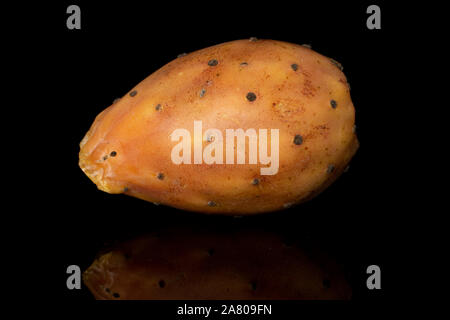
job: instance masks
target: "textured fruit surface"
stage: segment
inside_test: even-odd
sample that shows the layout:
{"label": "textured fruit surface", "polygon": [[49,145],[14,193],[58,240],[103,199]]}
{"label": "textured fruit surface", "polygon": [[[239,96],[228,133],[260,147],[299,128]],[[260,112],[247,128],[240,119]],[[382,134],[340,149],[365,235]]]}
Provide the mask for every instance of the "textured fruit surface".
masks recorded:
{"label": "textured fruit surface", "polygon": [[255,230],[243,230],[225,233],[204,231],[194,232],[187,228],[167,230],[156,235],[148,235],[123,243],[96,259],[83,275],[84,282],[96,299],[258,299],[351,299],[351,289],[343,274],[342,270],[333,260],[329,259],[313,250],[306,250],[296,245],[286,245],[278,235],[267,231]]}
{"label": "textured fruit surface", "polygon": [[[80,145],[79,165],[100,190],[110,193],[121,193],[186,210],[209,213],[248,214],[280,210],[310,199],[331,184],[343,171],[358,148],[358,141],[354,132],[355,115],[346,78],[336,62],[304,46],[271,40],[236,40],[200,50],[177,58],[150,75],[127,94],[98,115]],[[174,164],[171,158],[172,149],[177,143],[171,141],[170,136],[175,129],[184,128],[193,133],[193,123],[197,120],[202,121],[203,129],[216,128],[225,135],[226,129],[279,129],[279,169],[275,175],[261,175],[261,164],[220,164]],[[204,149],[212,141],[204,137],[201,142]],[[247,142],[246,159],[249,159],[249,147]]]}

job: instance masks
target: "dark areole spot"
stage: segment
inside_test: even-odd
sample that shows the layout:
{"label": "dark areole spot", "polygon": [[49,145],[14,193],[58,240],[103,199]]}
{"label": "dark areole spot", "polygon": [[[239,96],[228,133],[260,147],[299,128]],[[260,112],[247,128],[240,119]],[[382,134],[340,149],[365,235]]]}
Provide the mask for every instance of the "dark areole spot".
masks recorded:
{"label": "dark areole spot", "polygon": [[335,60],[331,58],[330,59],[331,63],[335,65],[337,67],[342,71],[343,71],[343,67],[342,64]]}
{"label": "dark areole spot", "polygon": [[211,247],[208,251],[209,256],[213,256],[215,252],[216,251],[212,248]]}
{"label": "dark areole spot", "polygon": [[200,98],[201,98],[205,95],[206,91],[206,89],[202,88],[199,94]]}
{"label": "dark areole spot", "polygon": [[108,159],[108,155],[105,155],[103,158],[104,161]]}
{"label": "dark areole spot", "polygon": [[105,290],[108,294],[109,293],[111,292],[109,288],[105,288]]}
{"label": "dark areole spot", "polygon": [[331,107],[334,109],[336,109],[337,105],[337,102],[335,100],[331,100],[330,103]]}
{"label": "dark areole spot", "polygon": [[244,62],[240,63],[240,66],[248,66],[248,63],[247,62]]}
{"label": "dark areole spot", "polygon": [[294,71],[297,71],[298,69],[298,65],[296,64],[292,64],[291,67]]}
{"label": "dark areole spot", "polygon": [[160,288],[164,288],[166,284],[164,280],[160,280],[159,283],[158,282]]}
{"label": "dark areole spot", "polygon": [[218,63],[219,62],[215,59],[211,59],[213,60],[209,60],[208,63],[209,66],[216,66]]}
{"label": "dark areole spot", "polygon": [[124,187],[123,192],[125,192],[129,191],[129,188],[128,187]]}
{"label": "dark areole spot", "polygon": [[130,96],[133,97],[137,95],[137,91],[136,90],[132,90],[134,91],[130,92]]}
{"label": "dark areole spot", "polygon": [[161,104],[157,104],[155,108],[155,110],[159,111],[160,109],[161,111],[162,106],[161,108]]}
{"label": "dark areole spot", "polygon": [[284,237],[282,242],[284,246],[288,247],[292,247],[294,243],[294,239],[292,237],[288,236],[286,237]]}
{"label": "dark areole spot", "polygon": [[113,297],[115,298],[119,298],[120,296],[120,294],[118,293],[113,293]]}
{"label": "dark areole spot", "polygon": [[158,173],[157,177],[159,180],[163,180],[164,178],[164,174],[162,173]]}
{"label": "dark areole spot", "polygon": [[291,202],[287,202],[289,203],[284,203],[283,206],[283,208],[287,208],[286,209],[290,208],[295,204]]}
{"label": "dark areole spot", "polygon": [[260,180],[256,178],[252,180],[252,184],[254,185],[258,185],[260,181],[258,181]]}
{"label": "dark areole spot", "polygon": [[217,205],[214,201],[208,201],[207,205],[208,203],[208,206],[213,207]]}
{"label": "dark areole spot", "polygon": [[330,164],[327,169],[327,173],[329,174],[333,172],[335,168],[336,167],[332,164]]}
{"label": "dark areole spot", "polygon": [[250,102],[251,102],[255,100],[256,100],[256,94],[252,92],[249,92],[246,97]]}
{"label": "dark areole spot", "polygon": [[111,157],[115,157],[117,154],[117,152],[116,151],[112,151],[110,154]]}
{"label": "dark areole spot", "polygon": [[295,135],[294,140],[294,144],[299,145],[301,145],[303,141],[303,139],[301,135]]}

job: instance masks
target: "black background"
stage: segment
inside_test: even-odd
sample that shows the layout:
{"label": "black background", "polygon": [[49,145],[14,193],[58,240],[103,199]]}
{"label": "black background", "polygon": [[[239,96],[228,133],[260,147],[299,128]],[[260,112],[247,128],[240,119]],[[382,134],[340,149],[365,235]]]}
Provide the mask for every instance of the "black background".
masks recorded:
{"label": "black background", "polygon": [[[39,168],[39,184],[32,199],[34,210],[39,213],[28,219],[33,241],[29,255],[42,262],[40,293],[49,301],[57,301],[69,309],[89,308],[99,310],[115,308],[110,304],[98,304],[84,286],[81,290],[68,290],[66,286],[66,267],[74,263],[85,270],[92,262],[99,249],[109,243],[160,227],[189,223],[220,226],[249,225],[269,229],[320,246],[344,265],[353,289],[353,302],[340,304],[290,302],[278,308],[278,313],[297,312],[302,309],[340,309],[360,307],[382,308],[394,295],[393,229],[402,213],[397,193],[403,180],[397,155],[401,154],[401,116],[408,106],[395,100],[400,88],[400,51],[408,41],[398,17],[403,14],[400,10],[380,1],[349,4],[275,1],[267,3],[236,2],[143,3],[128,1],[118,4],[82,1],[62,1],[55,5],[46,4],[39,8],[46,18],[34,18],[40,22],[31,33],[27,48],[37,69],[28,80],[46,97],[38,97],[37,109],[31,113],[37,123],[35,134],[41,136],[41,144],[31,144],[29,152],[38,156],[35,163]],[[351,86],[351,96],[356,109],[357,134],[361,145],[347,172],[328,189],[312,201],[284,211],[239,219],[188,213],[122,195],[110,195],[98,190],[78,167],[79,143],[91,125],[96,115],[150,74],[182,53],[192,51],[223,42],[251,37],[279,40],[311,45],[313,49],[340,62]],[[158,312],[162,315],[173,316],[176,304],[148,302],[123,306],[148,315]],[[366,267],[372,264],[379,265],[382,271],[382,290],[366,290]],[[382,30],[366,29],[366,7],[371,4],[379,4],[382,12]],[[81,7],[81,30],[67,30],[66,25],[66,7],[75,3]],[[24,200],[20,205],[25,207],[31,204]]]}

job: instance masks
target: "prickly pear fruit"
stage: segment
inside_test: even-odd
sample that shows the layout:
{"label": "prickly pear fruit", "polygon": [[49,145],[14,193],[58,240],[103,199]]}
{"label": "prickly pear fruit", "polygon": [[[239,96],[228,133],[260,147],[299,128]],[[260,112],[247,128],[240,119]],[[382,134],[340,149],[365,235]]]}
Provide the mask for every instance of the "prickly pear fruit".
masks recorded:
{"label": "prickly pear fruit", "polygon": [[91,180],[102,190],[109,193],[123,193],[152,202],[160,203],[182,209],[207,213],[250,214],[279,210],[312,198],[326,188],[343,172],[359,145],[354,130],[355,114],[346,78],[335,61],[304,46],[279,41],[250,39],[228,42],[180,56],[149,76],[118,101],[99,114],[80,145],[79,165]]}

